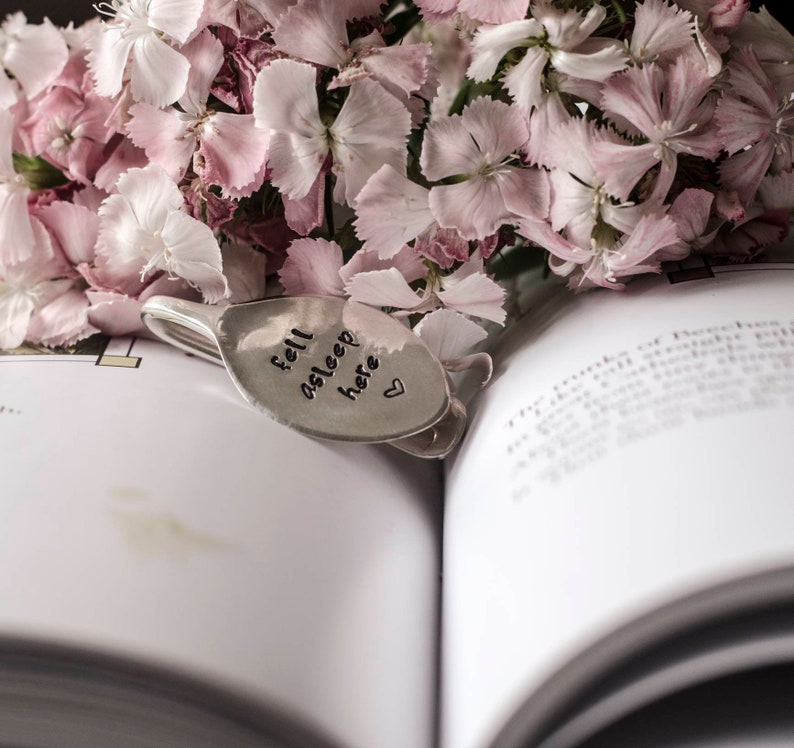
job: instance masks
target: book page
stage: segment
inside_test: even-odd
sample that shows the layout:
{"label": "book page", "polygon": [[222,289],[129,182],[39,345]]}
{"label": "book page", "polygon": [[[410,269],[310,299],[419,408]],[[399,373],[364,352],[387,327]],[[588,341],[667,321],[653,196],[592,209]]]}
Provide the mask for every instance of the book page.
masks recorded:
{"label": "book page", "polygon": [[151,341],[116,340],[98,353],[68,356],[0,355],[0,454],[3,468],[0,507],[0,641],[39,642],[89,650],[173,670],[264,704],[334,743],[352,746],[428,746],[434,738],[439,551],[440,473],[438,464],[413,460],[391,448],[318,442],[273,423],[245,403],[223,368]]}
{"label": "book page", "polygon": [[526,300],[528,315],[506,334],[495,355],[496,378],[477,401],[469,434],[449,470],[444,535],[444,600],[442,608],[442,744],[456,748],[487,745],[521,704],[536,695],[544,682],[607,634],[675,600],[728,580],[794,565],[793,462],[789,453],[794,431],[794,265],[763,266],[733,266],[697,273],[638,280],[623,293],[596,292],[574,296],[549,281],[537,284]]}

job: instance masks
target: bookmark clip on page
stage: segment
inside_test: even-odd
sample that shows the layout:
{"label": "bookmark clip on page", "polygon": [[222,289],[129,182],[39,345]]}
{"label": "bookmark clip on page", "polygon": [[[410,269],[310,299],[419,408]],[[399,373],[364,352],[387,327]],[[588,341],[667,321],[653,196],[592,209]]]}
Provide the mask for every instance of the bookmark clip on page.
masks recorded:
{"label": "bookmark clip on page", "polygon": [[225,365],[240,392],[252,405],[276,421],[313,437],[367,443],[387,442],[418,457],[443,458],[456,446],[466,426],[466,411],[462,403],[451,394],[448,378],[440,361],[410,329],[383,312],[353,301],[324,297],[275,298],[256,302],[216,307],[159,295],[145,302],[141,315],[148,328],[162,339],[186,351]]}

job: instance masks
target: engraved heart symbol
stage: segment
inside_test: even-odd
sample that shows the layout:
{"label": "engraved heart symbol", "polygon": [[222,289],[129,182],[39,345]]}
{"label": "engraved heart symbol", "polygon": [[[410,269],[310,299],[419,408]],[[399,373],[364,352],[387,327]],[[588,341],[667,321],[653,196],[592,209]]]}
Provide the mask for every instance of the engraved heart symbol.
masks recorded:
{"label": "engraved heart symbol", "polygon": [[392,386],[383,393],[385,397],[389,398],[393,398],[401,395],[405,393],[405,388],[403,382],[399,378],[395,378],[392,382]]}

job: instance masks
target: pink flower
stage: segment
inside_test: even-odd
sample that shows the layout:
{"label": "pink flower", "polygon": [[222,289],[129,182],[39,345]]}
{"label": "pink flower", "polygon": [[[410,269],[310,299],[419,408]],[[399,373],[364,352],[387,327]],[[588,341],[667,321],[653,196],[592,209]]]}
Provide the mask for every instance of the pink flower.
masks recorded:
{"label": "pink flower", "polygon": [[728,66],[730,87],[719,102],[715,115],[720,143],[731,157],[720,165],[721,182],[727,189],[736,191],[744,204],[750,203],[763,177],[774,161],[780,169],[790,170],[794,152],[794,110],[790,97],[781,97],[776,87],[766,74],[753,50],[749,48],[737,51]]}
{"label": "pink flower", "polygon": [[658,253],[678,241],[677,225],[670,217],[650,214],[643,217],[638,221],[632,233],[616,237],[614,232],[600,232],[590,238],[589,242],[574,243],[555,233],[546,222],[522,221],[518,233],[551,252],[550,267],[558,275],[571,278],[569,285],[577,291],[594,285],[615,289],[624,289],[623,278],[639,273],[660,272]]}
{"label": "pink flower", "polygon": [[655,64],[631,68],[614,76],[604,85],[602,103],[603,111],[632,135],[642,135],[647,142],[637,145],[602,142],[594,145],[593,162],[604,178],[607,192],[625,201],[638,180],[656,164],[662,164],[654,188],[653,199],[663,201],[672,183],[677,166],[677,154],[686,153],[714,160],[721,149],[711,122],[714,105],[705,97],[714,80],[702,67],[684,57],[665,69]]}
{"label": "pink flower", "polygon": [[476,81],[485,81],[493,76],[502,58],[512,49],[521,48],[526,50],[522,59],[506,71],[503,80],[514,101],[524,112],[540,105],[543,98],[546,66],[549,61],[555,70],[570,76],[595,81],[603,81],[626,65],[626,55],[620,44],[610,39],[589,38],[605,18],[606,10],[596,3],[584,17],[575,10],[562,11],[550,5],[536,4],[532,10],[533,18],[491,27],[485,25],[476,32],[472,47],[472,62],[467,73]]}
{"label": "pink flower", "polygon": [[172,179],[180,181],[192,159],[197,173],[207,184],[219,185],[225,195],[247,196],[260,187],[263,180],[269,135],[255,128],[253,115],[216,112],[207,108],[210,86],[223,62],[223,46],[211,33],[205,30],[181,50],[191,65],[185,92],[179,99],[180,109],[172,108],[161,110],[143,101],[130,107],[131,120],[126,126],[135,145],[143,149],[151,161],[163,167]]}
{"label": "pink flower", "polygon": [[436,119],[427,129],[420,163],[425,176],[434,182],[454,176],[456,183],[433,186],[430,191],[429,202],[433,214],[441,228],[454,228],[466,239],[482,239],[494,233],[504,224],[515,224],[520,217],[544,218],[548,210],[548,184],[544,172],[514,165],[516,153],[527,140],[528,133],[525,121],[518,111],[502,102],[480,97],[466,107],[461,115]]}
{"label": "pink flower", "polygon": [[242,35],[252,38],[258,37],[266,27],[274,25],[279,16],[284,13],[289,6],[295,0],[205,0],[202,16],[198,26],[202,28],[217,25],[223,25],[233,30],[238,36]]}
{"label": "pink flower", "polygon": [[762,6],[757,13],[745,13],[741,23],[730,36],[733,49],[740,50],[751,46],[766,73],[779,89],[786,91],[794,91],[794,35]]}
{"label": "pink flower", "polygon": [[711,192],[701,189],[690,188],[682,191],[674,201],[667,215],[676,223],[679,238],[676,243],[666,248],[662,254],[661,259],[666,260],[680,260],[687,256],[693,249],[698,250],[708,246],[714,238],[718,227],[708,228],[714,196]]}
{"label": "pink flower", "polygon": [[396,271],[407,284],[424,276],[426,269],[420,258],[407,249],[386,260],[379,257],[375,251],[358,251],[348,263],[344,264],[342,249],[336,242],[319,239],[304,238],[294,241],[287,250],[287,258],[279,273],[279,279],[288,295],[345,296],[345,286],[358,274],[389,269]]}
{"label": "pink flower", "polygon": [[632,204],[618,204],[604,189],[604,177],[594,162],[593,154],[597,143],[621,143],[621,139],[613,132],[580,118],[569,118],[567,121],[542,133],[541,142],[543,147],[537,151],[542,165],[550,170],[551,198],[549,216],[552,227],[556,232],[565,229],[567,237],[575,242],[588,242],[595,228],[601,224],[606,224],[624,232],[631,232],[641,215],[641,209]]}
{"label": "pink flower", "polygon": [[389,165],[383,165],[368,181],[357,197],[355,205],[357,217],[355,223],[357,235],[364,240],[364,249],[377,251],[381,258],[393,257],[407,243],[413,240],[436,223],[429,206],[429,190],[413,182]]}
{"label": "pink flower", "polygon": [[494,281],[485,274],[481,257],[476,252],[469,261],[448,276],[434,278],[422,292],[413,291],[403,274],[394,268],[361,272],[353,276],[345,286],[345,290],[353,300],[379,307],[389,307],[399,310],[404,310],[403,314],[431,311],[443,305],[458,312],[503,324],[506,314],[502,307],[504,300],[504,290]]}
{"label": "pink flower", "polygon": [[355,84],[333,123],[327,126],[321,119],[316,89],[316,72],[311,65],[290,60],[276,60],[259,73],[254,92],[254,113],[257,126],[271,131],[269,158],[273,184],[291,199],[300,199],[308,193],[318,176],[328,155],[333,157],[332,171],[336,176],[334,199],[339,203],[346,202],[352,205],[357,194],[369,178],[385,163],[404,173],[406,154],[405,142],[410,129],[410,116],[406,107],[375,82],[365,79]]}
{"label": "pink flower", "polygon": [[105,156],[104,149],[114,133],[105,123],[110,116],[111,102],[92,94],[84,95],[66,87],[59,86],[54,88],[38,100],[32,114],[23,125],[29,136],[34,152],[45,156],[50,162],[64,170],[68,177],[86,184],[90,183]]}
{"label": "pink flower", "polygon": [[[25,259],[12,264],[7,262],[7,258],[0,256],[0,348],[12,349],[19,346],[27,339],[50,345],[70,343],[95,331],[89,328],[85,311],[87,305],[81,293],[73,292],[75,282],[74,277],[69,277],[69,267],[60,256],[54,254],[49,237],[43,226],[38,221],[33,224],[34,243],[30,253]],[[48,310],[49,306],[68,293],[67,297]]]}
{"label": "pink flower", "polygon": [[428,73],[429,45],[420,43],[387,46],[378,32],[374,31],[366,36],[350,41],[346,23],[349,14],[338,0],[300,0],[279,19],[273,32],[273,40],[279,50],[299,59],[339,70],[340,74],[330,82],[328,89],[349,85],[370,76],[399,98],[404,98],[416,91],[425,83]]}

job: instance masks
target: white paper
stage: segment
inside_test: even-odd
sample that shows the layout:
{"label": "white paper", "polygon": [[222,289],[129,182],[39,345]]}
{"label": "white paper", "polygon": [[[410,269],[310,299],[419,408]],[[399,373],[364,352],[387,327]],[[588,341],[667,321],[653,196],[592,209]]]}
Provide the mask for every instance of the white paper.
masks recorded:
{"label": "white paper", "polygon": [[543,287],[531,303],[530,316],[511,333],[496,356],[496,378],[479,402],[470,432],[448,475],[444,538],[444,600],[442,610],[442,744],[450,748],[485,746],[524,700],[549,676],[612,630],[679,597],[732,578],[794,564],[794,460],[790,459],[794,424],[794,272],[790,269],[735,269],[710,279],[670,285],[664,277],[638,281],[623,294],[600,292],[562,299],[555,291]]}
{"label": "white paper", "polygon": [[73,645],[158,664],[268,703],[346,746],[420,746],[432,743],[435,715],[435,675],[439,540],[437,520],[441,489],[437,464],[414,461],[389,448],[320,443],[278,426],[246,405],[222,368],[150,341],[115,341],[105,357],[0,357],[0,636]]}

